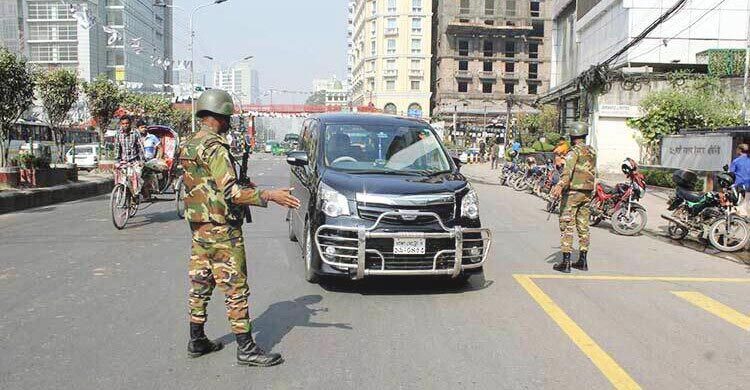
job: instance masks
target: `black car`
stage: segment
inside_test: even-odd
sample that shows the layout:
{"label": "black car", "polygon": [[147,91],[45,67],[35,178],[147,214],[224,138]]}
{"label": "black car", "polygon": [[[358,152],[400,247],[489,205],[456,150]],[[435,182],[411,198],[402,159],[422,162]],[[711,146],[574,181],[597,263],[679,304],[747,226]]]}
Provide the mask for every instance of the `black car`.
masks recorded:
{"label": "black car", "polygon": [[291,185],[293,192],[301,201],[301,208],[289,212],[289,238],[302,246],[307,280],[315,283],[321,275],[340,275],[358,279],[373,275],[445,275],[464,281],[474,274],[483,275],[483,267],[491,242],[490,230],[481,228],[477,194],[459,171],[458,161],[451,159],[433,129],[421,120],[374,114],[326,114],[305,119],[300,136],[299,148],[287,154],[287,161],[291,166]]}

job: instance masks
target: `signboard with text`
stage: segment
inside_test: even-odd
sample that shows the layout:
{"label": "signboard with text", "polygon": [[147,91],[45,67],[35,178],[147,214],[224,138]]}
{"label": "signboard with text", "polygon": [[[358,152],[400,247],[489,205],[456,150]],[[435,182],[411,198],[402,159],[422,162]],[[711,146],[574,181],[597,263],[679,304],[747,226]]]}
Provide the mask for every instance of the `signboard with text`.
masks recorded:
{"label": "signboard with text", "polygon": [[707,134],[705,135],[693,135],[667,136],[662,139],[661,152],[661,165],[665,167],[680,169],[688,169],[700,171],[721,171],[723,166],[731,162],[733,154],[732,145],[732,137],[725,134]]}

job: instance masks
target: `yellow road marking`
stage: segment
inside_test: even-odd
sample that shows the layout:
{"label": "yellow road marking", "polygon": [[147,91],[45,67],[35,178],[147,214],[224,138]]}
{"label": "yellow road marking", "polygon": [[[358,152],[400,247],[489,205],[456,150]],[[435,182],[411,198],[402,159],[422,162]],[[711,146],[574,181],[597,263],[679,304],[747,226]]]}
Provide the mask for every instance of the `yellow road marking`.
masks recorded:
{"label": "yellow road marking", "polygon": [[532,281],[533,275],[513,275],[518,282],[581,350],[596,366],[611,383],[617,389],[640,389],[641,387],[620,367],[616,361],[612,358],[590,337],[545,293]]}
{"label": "yellow road marking", "polygon": [[519,275],[517,276],[527,277],[531,279],[563,279],[586,280],[613,281],[654,281],[677,282],[713,282],[736,283],[750,283],[750,278],[733,278],[711,277],[688,277],[666,276],[638,276],[616,275],[571,275],[539,274],[530,274],[526,275]]}
{"label": "yellow road marking", "polygon": [[750,330],[750,316],[745,315],[705,295],[698,292],[684,291],[671,291],[671,293],[708,312],[716,316],[745,330]]}

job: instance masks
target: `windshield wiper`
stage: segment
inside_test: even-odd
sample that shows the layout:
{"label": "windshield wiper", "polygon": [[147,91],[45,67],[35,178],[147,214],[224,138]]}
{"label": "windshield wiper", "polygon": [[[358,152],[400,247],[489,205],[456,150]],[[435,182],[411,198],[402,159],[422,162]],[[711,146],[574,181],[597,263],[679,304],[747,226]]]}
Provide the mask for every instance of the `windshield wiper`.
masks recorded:
{"label": "windshield wiper", "polygon": [[429,177],[447,173],[451,173],[453,171],[447,170],[438,170],[424,169],[422,170],[411,170],[406,172],[408,172],[417,174],[421,176],[425,176]]}
{"label": "windshield wiper", "polygon": [[395,175],[419,176],[421,176],[421,174],[415,171],[408,171],[386,170],[344,170],[344,172],[355,174],[372,174]]}

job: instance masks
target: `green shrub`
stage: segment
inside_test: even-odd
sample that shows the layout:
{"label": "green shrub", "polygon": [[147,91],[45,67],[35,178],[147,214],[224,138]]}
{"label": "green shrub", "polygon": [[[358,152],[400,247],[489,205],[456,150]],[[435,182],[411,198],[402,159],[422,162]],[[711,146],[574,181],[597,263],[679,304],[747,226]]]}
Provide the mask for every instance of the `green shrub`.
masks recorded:
{"label": "green shrub", "polygon": [[[647,185],[668,188],[677,188],[672,178],[673,171],[669,170],[649,169],[642,169],[641,172],[644,176]],[[705,180],[699,177],[693,190],[696,191],[703,191]]]}
{"label": "green shrub", "polygon": [[555,147],[555,146],[546,142],[544,143],[539,142],[541,141],[535,141],[532,145],[532,149],[533,149],[538,152],[551,152]]}

